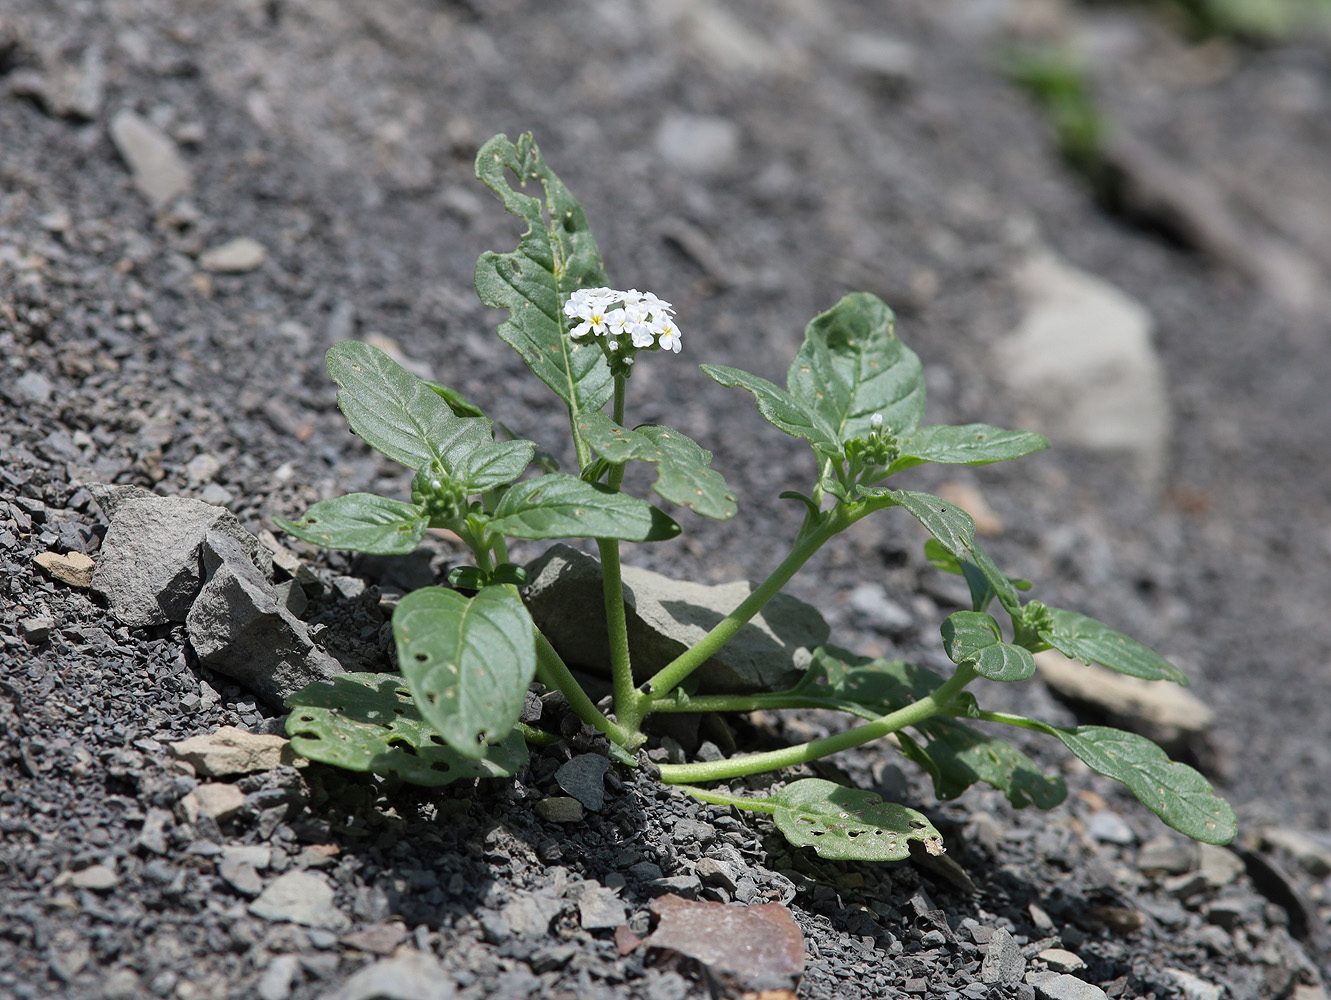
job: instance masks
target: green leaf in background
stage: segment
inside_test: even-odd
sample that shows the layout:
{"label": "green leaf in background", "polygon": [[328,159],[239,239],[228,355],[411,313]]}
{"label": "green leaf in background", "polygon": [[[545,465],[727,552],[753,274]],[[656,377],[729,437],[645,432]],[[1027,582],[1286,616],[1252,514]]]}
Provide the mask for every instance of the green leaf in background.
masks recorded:
{"label": "green leaf in background", "polygon": [[351,770],[394,776],[413,784],[438,787],[463,779],[513,776],[527,761],[527,746],[519,731],[513,729],[501,742],[484,747],[480,758],[465,757],[450,747],[433,727],[424,721],[402,677],[396,674],[350,673],[308,685],[285,701],[291,712],[285,725],[295,751],[312,760]]}
{"label": "green leaf in background", "polygon": [[823,707],[847,712],[866,719],[874,719],[912,703],[929,694],[943,683],[943,678],[928,669],[904,661],[867,658],[832,646],[822,646],[814,650],[809,667],[798,683],[786,693],[807,703],[808,707]]}
{"label": "green leaf in background", "polygon": [[1097,620],[1075,612],[1051,608],[1053,628],[1039,633],[1040,637],[1064,655],[1090,663],[1098,663],[1121,673],[1150,680],[1168,680],[1188,687],[1188,678],[1176,667],[1147,646],[1110,628]]}
{"label": "green leaf in background", "polygon": [[487,743],[505,738],[515,727],[536,669],[535,632],[532,620],[516,591],[506,587],[485,587],[470,599],[447,588],[429,587],[414,591],[403,598],[392,618],[400,669],[423,717],[459,754],[476,760],[485,755]]}
{"label": "green leaf in background", "polygon": [[1095,771],[1123,783],[1149,809],[1175,830],[1205,843],[1227,844],[1237,835],[1237,821],[1232,809],[1226,801],[1218,797],[1205,777],[1189,766],[1170,760],[1163,750],[1150,740],[1136,734],[1102,726],[1084,726],[1068,729],[1040,723],[1037,728],[1061,740],[1073,753]]}
{"label": "green leaf in background", "polygon": [[661,425],[647,424],[631,430],[624,428],[605,413],[597,412],[581,416],[578,425],[589,445],[604,458],[615,464],[636,460],[657,464],[658,477],[652,489],[669,502],[689,507],[700,515],[725,521],[737,512],[735,499],[721,475],[709,467],[713,455],[679,432]]}
{"label": "green leaf in background", "polygon": [[807,324],[804,342],[788,369],[787,386],[790,395],[835,432],[838,454],[844,454],[844,443],[850,439],[870,435],[874,414],[880,415],[884,429],[901,436],[917,428],[925,410],[925,390],[920,359],[895,336],[893,312],[879,299],[867,293],[853,293]]}
{"label": "green leaf in background", "polygon": [[419,545],[429,522],[429,516],[417,505],[367,493],[353,493],[315,503],[297,521],[275,516],[274,521],[282,530],[305,541],[325,547],[382,555],[411,553]]}
{"label": "green leaf in background", "polygon": [[944,648],[950,659],[957,664],[970,663],[980,675],[994,681],[1013,682],[1027,679],[1034,674],[1036,667],[1032,654],[1027,649],[1004,642],[998,624],[994,618],[986,613],[971,611],[959,611],[950,615],[943,623],[941,629]]}
{"label": "green leaf in background", "polygon": [[959,426],[935,425],[920,427],[897,440],[901,455],[889,467],[887,476],[922,463],[978,465],[1019,458],[1050,446],[1047,439],[1032,432],[1006,430],[985,424],[978,423]]}
{"label": "green leaf in background", "polygon": [[788,435],[808,439],[820,455],[835,457],[842,451],[837,430],[825,422],[819,414],[810,410],[801,402],[769,381],[740,369],[722,365],[702,364],[702,371],[723,387],[741,387],[754,395],[760,414],[774,426]]}
{"label": "green leaf in background", "polygon": [[851,788],[821,779],[803,779],[786,786],[770,798],[776,805],[774,817],[777,827],[792,845],[812,847],[820,857],[836,860],[885,861],[906,859],[910,853],[910,840],[921,841],[931,855],[943,853],[942,836],[923,814],[898,804],[884,801],[873,792]]}
{"label": "green leaf in background", "polygon": [[464,418],[485,418],[485,414],[480,407],[474,404],[461,393],[449,387],[437,382],[429,380],[423,380],[427,387],[445,400],[449,407],[456,416]]}
{"label": "green leaf in background", "polygon": [[645,501],[568,474],[554,473],[518,483],[507,491],[494,510],[490,529],[512,537],[535,539],[572,537],[613,538],[634,541],[657,541],[675,537],[680,531],[679,525],[665,513]]}
{"label": "green leaf in background", "polygon": [[[572,418],[601,409],[613,394],[613,380],[601,346],[590,339],[581,344],[570,340],[563,305],[573,291],[582,287],[601,287],[608,284],[597,246],[582,208],[543,159],[530,133],[522,135],[516,145],[500,134],[483,144],[475,160],[476,176],[501,197],[506,210],[528,224],[514,252],[482,254],[475,269],[475,288],[485,306],[509,309],[509,318],[498,327],[498,334],[567,405]],[[545,200],[522,193],[513,187],[514,179],[522,187],[535,180],[543,186]]]}
{"label": "green leaf in background", "polygon": [[974,783],[983,782],[1003,793],[1016,809],[1032,805],[1042,809],[1053,808],[1066,798],[1066,785],[1060,777],[1046,775],[1021,751],[1006,741],[986,734],[953,719],[934,718],[915,727],[927,742],[919,742],[903,732],[897,734],[904,754],[925,769],[933,780],[936,795],[941,799],[953,799]]}

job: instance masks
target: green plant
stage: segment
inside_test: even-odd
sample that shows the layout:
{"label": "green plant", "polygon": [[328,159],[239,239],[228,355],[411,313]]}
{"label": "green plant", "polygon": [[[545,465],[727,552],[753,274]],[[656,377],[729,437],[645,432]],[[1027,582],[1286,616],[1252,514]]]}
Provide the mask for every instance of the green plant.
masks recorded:
{"label": "green plant", "polygon": [[[940,497],[884,485],[890,477],[923,463],[982,464],[1019,457],[1048,446],[1041,436],[983,425],[921,426],[926,399],[920,361],[895,335],[891,310],[870,294],[851,294],[810,323],[783,388],[735,367],[702,365],[713,381],[752,392],[762,416],[784,433],[809,441],[820,469],[809,493],[782,493],[804,506],[803,522],[789,553],[764,581],[700,641],[639,686],[631,671],[619,557],[620,540],[660,541],[680,533],[673,517],[620,489],[627,461],[656,465],[655,494],[718,521],[737,512],[733,496],[706,451],[673,428],[625,423],[626,389],[635,364],[649,352],[681,349],[670,305],[647,293],[611,291],[582,209],[546,164],[529,134],[515,144],[498,135],[479,150],[476,173],[528,227],[514,252],[483,254],[474,281],[482,301],[510,312],[497,331],[566,404],[578,473],[551,471],[523,479],[537,454],[534,442],[501,438],[480,409],[445,386],[416,378],[374,348],[359,342],[338,343],[327,356],[349,426],[369,444],[414,472],[410,502],[357,493],[319,502],[297,520],[278,520],[286,532],[319,545],[377,553],[409,553],[429,526],[451,529],[471,549],[474,565],[452,571],[449,587],[427,587],[405,596],[392,618],[401,675],[347,675],[291,697],[288,730],[298,751],[313,759],[435,786],[466,776],[514,774],[525,762],[524,740],[543,739],[517,721],[533,678],[563,693],[576,715],[605,734],[624,763],[644,741],[643,720],[654,713],[828,707],[861,720],[854,728],[800,745],[705,763],[663,765],[660,776],[704,799],[772,813],[785,836],[833,858],[902,858],[913,839],[940,851],[939,834],[922,815],[867,793],[807,778],[768,798],[738,797],[697,785],[801,764],[895,733],[903,753],[929,771],[939,797],[952,798],[977,780],[1001,789],[1015,806],[1053,807],[1066,795],[1062,780],[1044,775],[1020,750],[972,725],[997,722],[1053,735],[1095,770],[1122,781],[1166,823],[1202,841],[1227,842],[1235,835],[1234,814],[1200,775],[1139,736],[1092,725],[1068,729],[982,709],[965,687],[977,677],[1019,682],[1035,672],[1034,652],[1050,648],[1139,677],[1186,684],[1183,674],[1151,650],[1086,616],[1018,598],[1019,588],[976,543],[972,518]],[[949,678],[904,662],[864,659],[830,646],[817,650],[804,677],[789,690],[742,695],[690,693],[689,676],[761,609],[826,541],[871,513],[900,508],[929,530],[928,557],[939,569],[965,577],[973,604],[942,622],[942,643],[955,669]],[[519,593],[526,574],[507,560],[508,539],[594,538],[600,552],[613,681],[613,712],[598,709],[533,622]],[[544,198],[521,193],[528,183],[540,185]]]}

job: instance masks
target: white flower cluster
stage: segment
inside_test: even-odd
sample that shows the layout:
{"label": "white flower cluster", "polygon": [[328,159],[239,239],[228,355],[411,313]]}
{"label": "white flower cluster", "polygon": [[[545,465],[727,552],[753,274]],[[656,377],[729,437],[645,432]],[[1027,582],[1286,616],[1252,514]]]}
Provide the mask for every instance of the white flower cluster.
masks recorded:
{"label": "white flower cluster", "polygon": [[635,289],[620,291],[604,287],[576,289],[563,307],[565,315],[577,323],[570,331],[570,337],[577,339],[589,335],[608,338],[607,347],[616,353],[626,339],[636,349],[657,347],[677,353],[681,350],[680,336],[673,319],[674,306],[649,292],[640,292]]}

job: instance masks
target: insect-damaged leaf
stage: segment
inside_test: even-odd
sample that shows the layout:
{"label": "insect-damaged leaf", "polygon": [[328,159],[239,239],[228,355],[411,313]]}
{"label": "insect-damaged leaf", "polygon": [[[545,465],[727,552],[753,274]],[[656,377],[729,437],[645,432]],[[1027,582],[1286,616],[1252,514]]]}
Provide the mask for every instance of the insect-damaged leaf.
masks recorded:
{"label": "insect-damaged leaf", "polygon": [[774,817],[778,829],[794,846],[811,846],[819,856],[836,860],[886,861],[904,859],[910,855],[910,840],[920,840],[932,855],[943,852],[941,835],[923,814],[898,804],[886,802],[874,793],[844,786],[821,779],[803,779],[787,786],[771,797],[776,806]]}
{"label": "insect-damaged leaf", "polygon": [[476,760],[486,755],[486,743],[504,739],[515,727],[536,669],[535,632],[532,620],[516,591],[504,586],[485,587],[469,600],[458,592],[439,587],[421,588],[403,598],[392,618],[400,668],[422,716],[458,753]]}
{"label": "insect-damaged leaf", "polygon": [[422,716],[400,674],[351,673],[308,685],[287,699],[286,706],[292,710],[285,725],[295,751],[312,760],[352,770],[395,776],[406,782],[428,786],[443,786],[462,779],[512,776],[527,763],[527,747],[519,731],[514,730],[499,743],[486,746],[479,759],[458,754]]}
{"label": "insect-damaged leaf", "polygon": [[1032,432],[1007,430],[980,423],[964,425],[933,425],[922,427],[898,438],[900,456],[889,466],[888,475],[924,463],[978,465],[1019,458],[1050,446],[1048,440],[1041,435]]}

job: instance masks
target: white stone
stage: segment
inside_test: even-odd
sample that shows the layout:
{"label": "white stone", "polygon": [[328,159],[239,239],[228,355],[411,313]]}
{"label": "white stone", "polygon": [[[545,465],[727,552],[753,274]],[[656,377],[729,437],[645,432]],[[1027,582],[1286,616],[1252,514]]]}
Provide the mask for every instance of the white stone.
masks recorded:
{"label": "white stone", "polygon": [[1045,251],[1030,257],[1017,268],[1013,279],[1026,307],[1021,323],[995,347],[997,370],[1021,407],[1021,422],[1043,432],[1053,441],[1126,457],[1147,482],[1158,482],[1164,471],[1171,421],[1163,365],[1152,343],[1154,320],[1143,305],[1103,280],[1078,269]]}
{"label": "white stone", "polygon": [[737,162],[740,150],[741,136],[739,126],[729,119],[713,116],[671,114],[659,125],[655,143],[658,154],[670,165],[684,172],[699,175],[717,175],[725,172]]}
{"label": "white stone", "polygon": [[112,119],[109,128],[112,140],[121,156],[130,168],[135,186],[154,208],[162,208],[178,196],[187,192],[192,187],[189,168],[178,154],[175,144],[166,134],[131,110],[120,110]]}
{"label": "white stone", "polygon": [[265,247],[254,239],[247,237],[240,237],[205,251],[200,255],[199,264],[204,270],[216,273],[243,273],[255,270],[263,264],[267,255]]}
{"label": "white stone", "polygon": [[350,928],[350,919],[333,905],[334,889],[322,875],[303,871],[291,871],[275,879],[249,907],[249,912],[258,917],[272,921],[289,921],[305,926],[340,932]]}

